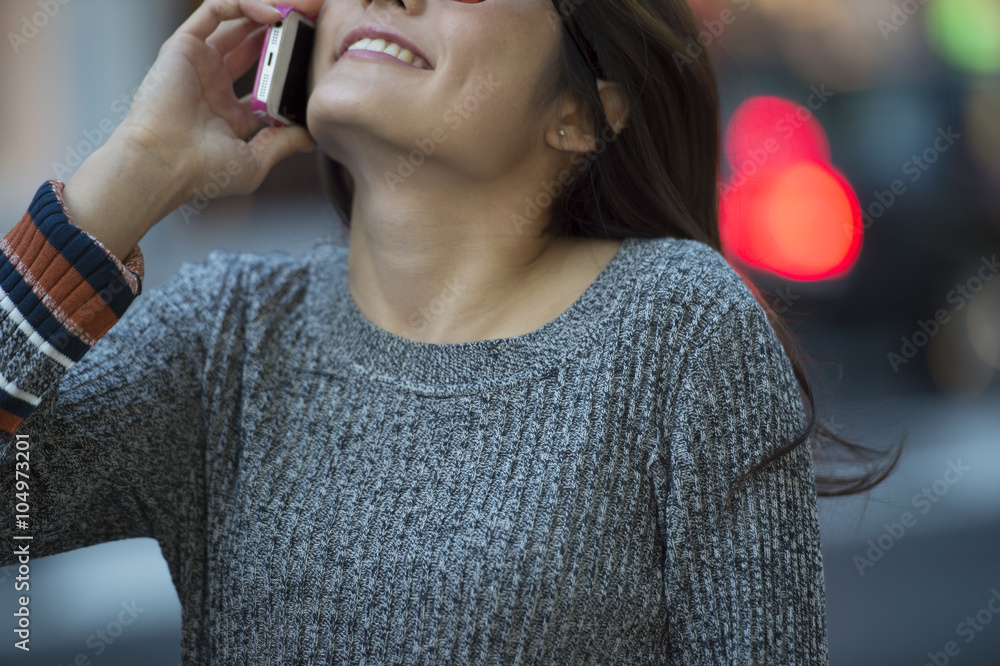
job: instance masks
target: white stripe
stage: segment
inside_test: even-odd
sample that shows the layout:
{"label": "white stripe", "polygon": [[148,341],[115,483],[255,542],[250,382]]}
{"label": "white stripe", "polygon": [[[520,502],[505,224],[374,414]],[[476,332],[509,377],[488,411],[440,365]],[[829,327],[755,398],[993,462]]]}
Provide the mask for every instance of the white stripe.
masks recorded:
{"label": "white stripe", "polygon": [[23,316],[5,292],[0,292],[0,307],[6,314],[28,338],[30,342],[42,352],[60,364],[68,370],[76,363],[55,348],[33,329],[31,325]]}
{"label": "white stripe", "polygon": [[34,407],[38,407],[41,402],[41,398],[30,393],[20,390],[16,385],[9,381],[0,373],[0,388],[16,398],[29,403]]}

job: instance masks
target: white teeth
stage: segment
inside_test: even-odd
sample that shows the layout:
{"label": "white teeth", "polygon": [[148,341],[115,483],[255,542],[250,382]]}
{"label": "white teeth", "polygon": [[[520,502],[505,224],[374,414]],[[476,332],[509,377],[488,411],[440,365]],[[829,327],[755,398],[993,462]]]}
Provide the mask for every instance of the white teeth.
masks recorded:
{"label": "white teeth", "polygon": [[427,62],[422,58],[416,56],[410,51],[401,47],[397,44],[381,39],[362,38],[348,47],[348,50],[366,50],[378,52],[383,52],[396,58],[406,63],[421,69],[429,69]]}

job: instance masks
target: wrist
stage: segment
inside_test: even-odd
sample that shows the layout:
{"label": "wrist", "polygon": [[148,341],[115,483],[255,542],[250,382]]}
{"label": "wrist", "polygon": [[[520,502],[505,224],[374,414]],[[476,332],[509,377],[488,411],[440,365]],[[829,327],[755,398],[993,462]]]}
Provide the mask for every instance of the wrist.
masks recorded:
{"label": "wrist", "polygon": [[175,171],[165,162],[158,158],[134,134],[117,132],[109,138],[108,142],[88,157],[67,183],[63,191],[63,200],[73,223],[99,240],[118,258],[124,260],[145,234],[160,220],[181,204],[183,187]]}
{"label": "wrist", "polygon": [[118,185],[127,187],[132,194],[145,203],[145,212],[136,219],[141,222],[144,233],[188,199],[190,187],[184,175],[186,171],[179,161],[178,151],[161,140],[149,131],[123,126],[113,134],[102,148],[106,153],[103,157],[108,167],[117,171],[121,179]]}

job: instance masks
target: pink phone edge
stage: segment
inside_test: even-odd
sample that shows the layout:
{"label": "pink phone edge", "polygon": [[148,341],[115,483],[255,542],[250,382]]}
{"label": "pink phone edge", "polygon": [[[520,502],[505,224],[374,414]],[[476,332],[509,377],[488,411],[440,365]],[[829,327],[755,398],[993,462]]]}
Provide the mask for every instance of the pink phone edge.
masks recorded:
{"label": "pink phone edge", "polygon": [[[263,112],[263,117],[268,122],[274,126],[287,128],[288,124],[281,120],[270,115],[267,108],[267,101],[259,98],[258,94],[261,76],[264,69],[266,55],[270,41],[273,26],[269,26],[265,36],[264,44],[262,50],[255,79],[251,104],[251,110],[260,117],[256,112]],[[285,5],[279,5],[275,7],[281,14],[283,18],[287,18],[291,13],[299,11],[293,7]],[[316,18],[298,12],[304,17],[314,23]]]}

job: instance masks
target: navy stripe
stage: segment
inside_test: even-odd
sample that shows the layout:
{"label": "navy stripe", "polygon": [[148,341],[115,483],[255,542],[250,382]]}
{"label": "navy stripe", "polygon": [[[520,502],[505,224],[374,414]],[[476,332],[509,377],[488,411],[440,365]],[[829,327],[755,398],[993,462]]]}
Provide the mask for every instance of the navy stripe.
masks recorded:
{"label": "navy stripe", "polygon": [[34,224],[66,261],[76,269],[96,293],[106,292],[109,297],[108,306],[118,319],[122,317],[135,298],[117,265],[84,233],[77,227],[69,223],[51,183],[46,183],[40,190],[29,211]]}
{"label": "navy stripe", "polygon": [[0,387],[0,408],[1,408],[20,418],[25,419],[37,408],[34,405],[15,397]]}
{"label": "navy stripe", "polygon": [[21,314],[37,333],[62,353],[75,362],[80,360],[91,347],[67,330],[59,320],[41,301],[34,293],[23,277],[13,266],[5,254],[0,253],[0,275],[7,275],[0,283],[0,287],[15,304]]}
{"label": "navy stripe", "polygon": [[52,194],[54,191],[51,181],[47,181],[41,185],[36,192],[28,209],[29,213],[34,210],[39,206],[41,200],[48,194]]}

